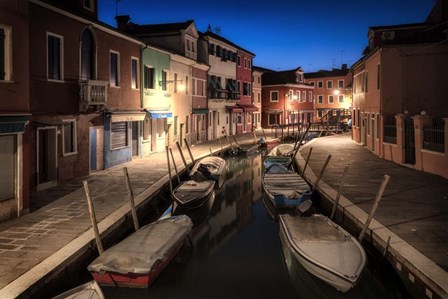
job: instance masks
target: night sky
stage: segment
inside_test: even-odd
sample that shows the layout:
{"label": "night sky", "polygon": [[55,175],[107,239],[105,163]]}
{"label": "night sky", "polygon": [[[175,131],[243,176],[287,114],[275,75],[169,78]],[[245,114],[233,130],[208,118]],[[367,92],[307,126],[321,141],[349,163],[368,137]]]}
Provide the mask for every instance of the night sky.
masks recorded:
{"label": "night sky", "polygon": [[[435,0],[237,0],[186,0],[118,0],[118,15],[130,15],[132,22],[139,24],[154,24],[186,21],[193,19],[198,31],[206,31],[209,24],[214,31],[218,29],[220,35],[256,55],[254,65],[275,70],[293,69],[300,66],[307,72],[322,69],[340,68],[342,62],[351,65],[358,60],[367,44],[367,31],[369,26],[376,26],[423,22],[433,7]],[[117,8],[116,0],[99,0],[99,20],[116,27],[115,17]]]}

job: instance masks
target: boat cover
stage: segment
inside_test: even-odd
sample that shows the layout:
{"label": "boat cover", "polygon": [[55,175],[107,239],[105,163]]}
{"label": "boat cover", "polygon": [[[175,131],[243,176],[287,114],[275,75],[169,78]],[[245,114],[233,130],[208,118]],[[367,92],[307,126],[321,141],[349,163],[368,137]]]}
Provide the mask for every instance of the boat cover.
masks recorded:
{"label": "boat cover", "polygon": [[282,156],[291,155],[293,151],[294,147],[294,145],[292,144],[279,144],[270,151],[267,156],[278,156],[276,157]]}
{"label": "boat cover", "polygon": [[216,182],[212,181],[204,181],[198,182],[193,180],[189,180],[181,184],[177,189],[177,191],[182,192],[182,191],[191,192],[200,192],[204,193],[208,190],[210,189],[210,185],[214,184]]}
{"label": "boat cover", "polygon": [[264,183],[266,191],[267,191],[274,195],[281,194],[289,198],[295,198],[299,197],[302,193],[310,192],[310,188],[306,181],[302,177],[296,173],[292,172],[285,173],[265,173],[264,178]]}
{"label": "boat cover", "polygon": [[67,291],[57,296],[52,298],[53,299],[105,299],[105,297],[100,287],[95,281],[91,281]]}
{"label": "boat cover", "polygon": [[356,280],[360,275],[365,266],[366,260],[366,256],[364,250],[356,239],[328,218],[319,214],[308,217],[300,217],[288,215],[281,215],[280,220],[285,231],[289,241],[294,249],[301,255],[312,261],[336,272],[348,279]]}
{"label": "boat cover", "polygon": [[167,259],[177,245],[190,234],[193,226],[191,219],[185,215],[179,215],[156,221],[143,227],[119,243],[113,246],[104,252],[88,266],[88,271],[101,273],[108,272],[114,272],[124,274],[132,273],[139,274],[148,274],[158,263]]}

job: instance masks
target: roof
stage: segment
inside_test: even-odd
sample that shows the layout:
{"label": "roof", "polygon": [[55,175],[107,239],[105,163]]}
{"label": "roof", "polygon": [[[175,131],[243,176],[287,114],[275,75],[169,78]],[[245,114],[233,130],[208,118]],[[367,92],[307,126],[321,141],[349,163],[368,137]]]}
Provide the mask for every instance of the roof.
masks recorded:
{"label": "roof", "polygon": [[426,23],[411,23],[409,24],[403,24],[393,25],[375,26],[371,26],[370,25],[369,30],[375,30],[373,31],[380,30],[401,30],[414,29],[427,27],[429,25]]}
{"label": "roof", "polygon": [[275,72],[276,71],[271,71],[263,73],[262,78],[263,85],[269,85],[290,84],[306,84],[303,82],[300,83],[296,81],[296,74],[297,70],[302,72],[302,70],[299,66],[298,68],[290,70],[281,71]]}
{"label": "roof", "polygon": [[236,48],[249,54],[254,56],[255,58],[255,54],[237,45],[223,37],[214,33],[210,31],[207,31],[203,33],[204,38],[205,37],[210,37],[225,43]]}
{"label": "roof", "polygon": [[180,31],[185,30],[195,22],[192,20],[188,20],[184,22],[173,23],[151,24],[141,25],[130,22],[129,21],[127,29],[130,34],[152,35],[161,35],[178,34]]}
{"label": "roof", "polygon": [[342,69],[322,70],[320,70],[316,72],[304,73],[305,79],[321,78],[328,77],[338,77],[345,76],[349,73],[349,69],[348,68]]}
{"label": "roof", "polygon": [[258,71],[262,73],[269,72],[274,72],[274,70],[269,69],[257,66],[254,66],[253,64],[252,68],[254,71]]}

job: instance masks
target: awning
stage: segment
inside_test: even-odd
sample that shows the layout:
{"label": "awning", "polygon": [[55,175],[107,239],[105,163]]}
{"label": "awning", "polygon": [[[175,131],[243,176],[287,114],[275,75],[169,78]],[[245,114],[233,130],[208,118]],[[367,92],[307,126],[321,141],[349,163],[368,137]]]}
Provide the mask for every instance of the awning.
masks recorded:
{"label": "awning", "polygon": [[111,119],[111,122],[116,122],[135,121],[143,121],[147,113],[143,112],[131,112],[117,111],[115,112],[106,112],[110,115]]}
{"label": "awning", "polygon": [[148,113],[150,118],[154,119],[167,118],[171,118],[172,116],[172,111],[168,110],[147,110]]}
{"label": "awning", "polygon": [[243,108],[242,108],[238,106],[225,106],[226,109],[232,112],[243,112]]}
{"label": "awning", "polygon": [[243,111],[251,112],[258,111],[259,109],[258,107],[252,104],[237,104],[245,110]]}
{"label": "awning", "polygon": [[209,109],[205,108],[200,108],[202,109],[197,108],[199,109],[194,109],[192,110],[192,114],[207,114],[209,113]]}
{"label": "awning", "polygon": [[15,133],[23,133],[25,129],[25,127],[28,121],[25,116],[0,116],[0,134]]}

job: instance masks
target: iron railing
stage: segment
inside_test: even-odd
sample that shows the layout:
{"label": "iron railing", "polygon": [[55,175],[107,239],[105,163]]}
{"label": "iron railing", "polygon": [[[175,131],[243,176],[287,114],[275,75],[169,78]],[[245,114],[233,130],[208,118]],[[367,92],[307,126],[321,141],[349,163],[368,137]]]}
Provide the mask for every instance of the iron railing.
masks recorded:
{"label": "iron railing", "polygon": [[423,149],[445,153],[445,131],[444,129],[445,125],[443,121],[437,122],[431,125],[427,125],[423,127]]}

